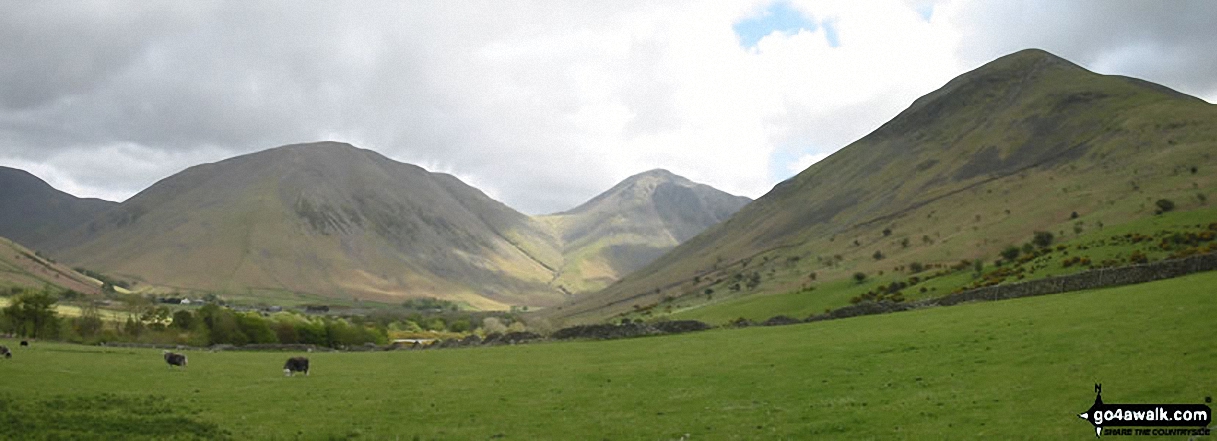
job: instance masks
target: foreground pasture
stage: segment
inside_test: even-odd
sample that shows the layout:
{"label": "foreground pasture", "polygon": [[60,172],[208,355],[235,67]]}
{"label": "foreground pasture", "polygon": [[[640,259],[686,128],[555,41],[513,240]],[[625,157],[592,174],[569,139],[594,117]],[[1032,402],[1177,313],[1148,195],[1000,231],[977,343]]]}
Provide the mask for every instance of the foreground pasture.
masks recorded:
{"label": "foreground pasture", "polygon": [[17,350],[12,360],[0,360],[0,424],[14,437],[131,438],[135,432],[163,438],[315,439],[320,438],[417,439],[790,439],[820,438],[1021,439],[1092,438],[1092,426],[1074,416],[1093,403],[1093,383],[1102,383],[1105,402],[1198,403],[1217,392],[1217,292],[1217,272],[1149,284],[783,327],[722,330],[670,337],[411,352],[312,353],[312,376],[283,378],[282,365],[291,354],[188,351],[189,367],[169,370],[158,351],[90,347],[44,343]]}

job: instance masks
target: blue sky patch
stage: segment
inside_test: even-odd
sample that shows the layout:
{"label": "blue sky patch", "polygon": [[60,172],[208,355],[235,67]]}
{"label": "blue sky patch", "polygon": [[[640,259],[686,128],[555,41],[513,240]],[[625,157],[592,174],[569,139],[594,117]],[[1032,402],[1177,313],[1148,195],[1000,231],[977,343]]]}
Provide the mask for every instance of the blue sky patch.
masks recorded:
{"label": "blue sky patch", "polygon": [[934,9],[933,3],[927,3],[915,7],[915,9],[926,22],[930,21],[932,17]]}
{"label": "blue sky patch", "polygon": [[[797,34],[801,29],[813,32],[817,29],[817,24],[802,13],[796,10],[788,3],[783,0],[770,5],[762,14],[745,19],[735,24],[732,28],[739,37],[741,46],[745,48],[755,47],[762,38],[774,32],[790,35]],[[833,31],[829,41],[835,40],[835,31]]]}
{"label": "blue sky patch", "polygon": [[825,33],[825,37],[830,47],[835,48],[841,46],[835,25],[835,20],[831,19],[825,19],[822,23]]}

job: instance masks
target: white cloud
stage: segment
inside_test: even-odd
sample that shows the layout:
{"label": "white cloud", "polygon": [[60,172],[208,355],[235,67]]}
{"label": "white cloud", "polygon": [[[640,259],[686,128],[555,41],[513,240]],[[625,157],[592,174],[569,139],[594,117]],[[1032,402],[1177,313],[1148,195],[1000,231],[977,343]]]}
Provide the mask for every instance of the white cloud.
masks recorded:
{"label": "white cloud", "polygon": [[799,173],[829,156],[827,153],[815,153],[813,154],[804,154],[798,157],[795,161],[788,164],[787,167],[787,171],[794,175]]}

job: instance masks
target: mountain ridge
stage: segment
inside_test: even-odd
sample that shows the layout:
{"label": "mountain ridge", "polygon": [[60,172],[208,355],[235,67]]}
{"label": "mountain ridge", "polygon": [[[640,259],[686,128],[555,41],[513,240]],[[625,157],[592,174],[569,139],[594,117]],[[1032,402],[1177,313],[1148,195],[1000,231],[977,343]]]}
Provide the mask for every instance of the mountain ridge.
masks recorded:
{"label": "mountain ridge", "polygon": [[34,248],[39,248],[58,235],[86,221],[94,215],[118,206],[118,203],[95,198],[80,198],[57,189],[36,176],[24,170],[0,166],[0,218],[0,236]]}
{"label": "mountain ridge", "polygon": [[[962,224],[976,224],[977,232],[951,231],[914,217],[955,218],[958,210],[991,211],[998,197],[974,198],[976,192],[997,193],[1011,208],[1028,203],[1028,189],[1055,180],[1114,201],[1126,201],[1128,189],[1114,188],[1122,177],[1117,170],[1162,176],[1161,168],[1139,167],[1145,160],[1135,155],[1157,155],[1181,168],[1186,161],[1211,162],[1203,153],[1213,142],[1202,135],[1213,132],[1213,106],[1159,85],[1124,77],[1099,75],[1042,50],[1032,49],[1004,56],[955,78],[942,87],[914,101],[908,108],[864,137],[782,183],[739,212],[601,292],[575,298],[554,315],[559,318],[596,319],[655,304],[658,299],[685,296],[725,286],[707,282],[758,271],[747,267],[753,259],[770,259],[762,265],[775,272],[773,287],[758,286],[758,293],[805,287],[809,280],[782,282],[773,260],[817,258],[817,264],[797,263],[790,266],[804,272],[827,272],[832,279],[850,276],[848,268],[877,271],[888,263],[872,256],[896,257],[905,262],[938,253],[911,245],[907,238],[921,236],[925,242],[947,239],[974,243],[955,258],[973,258],[991,253],[1023,228],[1048,228],[1054,224],[1041,219],[1023,219],[1006,208],[958,221]],[[1021,206],[1028,211],[1064,210],[1067,205],[1085,205],[1100,214],[1113,208],[1076,203],[1057,197],[1041,207]],[[1137,180],[1139,191],[1155,190],[1177,193],[1190,188],[1162,188],[1182,178],[1163,179],[1154,183]],[[1102,183],[1078,181],[1079,172],[1061,173],[1070,166],[1102,178]],[[887,234],[904,236],[905,244],[894,251]],[[1053,219],[1069,220],[1070,209],[1063,215],[1045,212]],[[983,224],[995,233],[985,238],[978,230]],[[1019,182],[1036,175],[1041,183]],[[920,231],[901,231],[901,223]]]}
{"label": "mountain ridge", "polygon": [[[456,301],[478,309],[506,309],[512,306],[550,306],[587,286],[578,276],[563,272],[568,262],[586,258],[582,255],[568,256],[563,239],[568,232],[556,227],[552,218],[525,215],[450,175],[395,161],[376,152],[333,141],[282,146],[190,167],[164,179],[44,244],[55,256],[90,269],[143,281],[162,290],[212,291],[255,300],[264,293],[286,292],[320,296],[347,296],[386,301],[409,297],[436,297]],[[620,183],[622,189],[644,180],[655,188],[674,186],[688,190],[694,204],[722,199],[725,194],[667,172],[649,171]],[[696,213],[670,213],[651,222],[678,231],[664,242],[647,243],[662,251],[674,245],[670,239],[685,233],[706,217]],[[614,241],[587,230],[583,235],[589,241]],[[726,199],[743,204],[747,199],[727,195]],[[720,208],[714,208],[708,217],[722,217]],[[598,210],[604,206],[585,203],[579,206]],[[621,275],[611,272],[604,284]],[[628,258],[653,258],[635,254]],[[643,242],[657,239],[643,235]]]}

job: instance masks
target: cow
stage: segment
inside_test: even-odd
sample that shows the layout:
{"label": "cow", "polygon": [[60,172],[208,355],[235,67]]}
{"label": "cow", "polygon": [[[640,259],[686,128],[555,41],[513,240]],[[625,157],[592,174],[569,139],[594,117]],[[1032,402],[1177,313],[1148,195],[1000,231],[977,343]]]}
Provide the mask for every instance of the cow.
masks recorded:
{"label": "cow", "polygon": [[185,367],[187,364],[187,356],[183,354],[179,354],[168,351],[164,351],[164,358],[170,369],[171,369],[175,366],[181,367]]}
{"label": "cow", "polygon": [[10,351],[6,346],[0,346],[0,355],[3,355],[6,359],[10,359],[12,357],[12,353]]}
{"label": "cow", "polygon": [[20,346],[23,347],[27,347],[29,346],[29,342],[25,340],[23,340],[20,342]]}
{"label": "cow", "polygon": [[295,372],[303,372],[307,377],[309,374],[309,359],[306,357],[293,357],[288,359],[284,366],[284,370],[285,376],[293,376]]}

